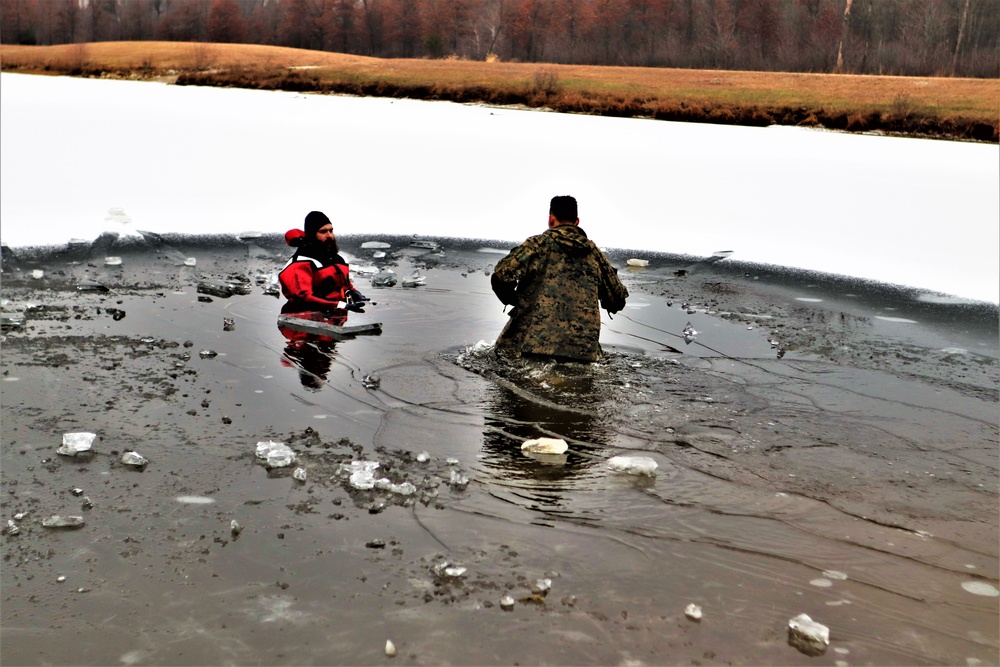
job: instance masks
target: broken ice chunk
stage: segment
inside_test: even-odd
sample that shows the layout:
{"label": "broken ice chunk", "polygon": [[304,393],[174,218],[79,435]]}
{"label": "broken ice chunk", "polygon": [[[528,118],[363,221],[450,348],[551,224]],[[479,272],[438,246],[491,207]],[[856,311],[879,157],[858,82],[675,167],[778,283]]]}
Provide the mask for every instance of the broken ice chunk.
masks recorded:
{"label": "broken ice chunk", "polygon": [[812,620],[808,615],[803,613],[789,620],[788,627],[788,643],[806,655],[813,656],[823,655],[829,644],[829,629],[825,626]]}
{"label": "broken ice chunk", "polygon": [[75,529],[85,526],[84,518],[80,516],[67,516],[53,515],[42,521],[42,526],[48,528],[62,528]]}
{"label": "broken ice chunk", "polygon": [[58,454],[69,456],[74,456],[79,453],[91,450],[92,445],[97,436],[93,433],[81,432],[76,433],[67,433],[63,435],[62,446],[57,451]]}
{"label": "broken ice chunk", "polygon": [[685,343],[690,344],[698,333],[693,327],[690,321],[689,321],[684,328],[682,332]]}
{"label": "broken ice chunk", "polygon": [[613,471],[632,475],[643,476],[655,476],[658,465],[653,458],[637,456],[615,456],[608,460],[608,468]]}
{"label": "broken ice chunk", "polygon": [[379,468],[380,464],[376,461],[353,461],[349,464],[341,464],[339,469],[342,474],[347,474],[351,485],[356,489],[365,490],[374,488],[375,484],[375,471]]}
{"label": "broken ice chunk", "polygon": [[267,467],[272,468],[286,467],[292,464],[295,460],[295,454],[293,450],[283,443],[270,441],[262,441],[257,443],[256,450],[256,457],[264,460]]}
{"label": "broken ice chunk", "polygon": [[141,468],[148,464],[149,461],[145,457],[134,451],[127,451],[122,455],[121,461],[123,464]]}
{"label": "broken ice chunk", "polygon": [[521,446],[522,451],[527,453],[560,454],[565,453],[568,448],[567,443],[562,439],[542,437],[542,438],[527,440]]}
{"label": "broken ice chunk", "polygon": [[371,285],[374,287],[391,287],[397,285],[397,278],[395,274],[392,270],[384,270],[379,272],[371,278]]}
{"label": "broken ice chunk", "polygon": [[419,274],[419,271],[415,270],[410,276],[402,281],[402,286],[410,288],[425,285],[426,277]]}

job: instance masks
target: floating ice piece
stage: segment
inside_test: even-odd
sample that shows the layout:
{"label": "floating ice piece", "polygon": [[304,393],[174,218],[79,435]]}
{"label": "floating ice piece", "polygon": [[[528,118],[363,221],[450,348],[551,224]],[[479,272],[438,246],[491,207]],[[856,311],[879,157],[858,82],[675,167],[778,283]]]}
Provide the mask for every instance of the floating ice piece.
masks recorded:
{"label": "floating ice piece", "polygon": [[236,236],[240,240],[251,240],[261,238],[263,235],[263,233],[259,231],[246,231],[238,233]]}
{"label": "floating ice piece", "polygon": [[257,443],[256,450],[256,457],[264,460],[267,468],[275,468],[286,467],[295,462],[295,454],[293,450],[283,443],[270,441],[262,441]]}
{"label": "floating ice piece", "polygon": [[82,516],[67,516],[53,515],[42,521],[42,526],[48,528],[61,528],[76,529],[84,526],[85,522]]}
{"label": "floating ice piece", "polygon": [[457,578],[464,575],[467,570],[466,567],[454,565],[446,561],[444,561],[437,564],[433,567],[433,573],[439,577]]}
{"label": "floating ice piece", "polygon": [[703,613],[701,607],[693,603],[688,605],[685,609],[685,616],[693,621],[700,622],[703,617]]}
{"label": "floating ice piece", "polygon": [[385,258],[386,254],[384,251],[376,251],[372,254],[373,259],[381,259]]}
{"label": "floating ice piece", "polygon": [[414,248],[432,250],[437,250],[440,248],[440,244],[434,241],[414,241],[409,245]]}
{"label": "floating ice piece", "polygon": [[426,285],[426,277],[419,274],[419,271],[415,271],[411,275],[411,276],[405,279],[401,283],[403,287],[414,287]]}
{"label": "floating ice piece", "polygon": [[683,338],[686,344],[690,344],[698,333],[693,327],[690,321],[689,321],[684,328],[682,332]]}
{"label": "floating ice piece", "polygon": [[456,487],[463,487],[467,485],[469,481],[467,477],[459,471],[454,469],[450,471],[449,485]]}
{"label": "floating ice piece", "polygon": [[362,379],[362,383],[365,388],[372,390],[377,389],[380,385],[380,377],[375,374],[369,374]]}
{"label": "floating ice piece", "polygon": [[627,266],[638,267],[644,267],[648,266],[649,262],[648,260],[641,259],[635,258],[631,258],[626,261]]}
{"label": "floating ice piece", "polygon": [[216,351],[206,349],[199,352],[199,356],[202,358],[212,358],[218,355]]}
{"label": "floating ice piece", "polygon": [[62,446],[57,450],[57,454],[68,456],[74,456],[79,453],[91,450],[93,443],[97,436],[93,433],[81,432],[75,433],[67,433],[63,435],[62,442]]}
{"label": "floating ice piece", "polygon": [[360,247],[363,249],[384,249],[392,247],[389,243],[377,241],[369,241],[362,243]]}
{"label": "floating ice piece", "polygon": [[812,620],[807,614],[802,613],[788,621],[788,643],[806,655],[813,656],[823,655],[829,644],[829,629],[825,626]]}
{"label": "floating ice piece", "polygon": [[183,495],[175,498],[177,502],[184,504],[203,505],[212,504],[216,501],[211,497],[200,496]]}
{"label": "floating ice piece", "polygon": [[510,611],[513,609],[515,602],[514,598],[510,594],[506,594],[500,598],[500,603],[501,609],[505,611]]}
{"label": "floating ice piece", "polygon": [[358,266],[351,269],[355,274],[359,275],[368,276],[368,275],[373,276],[379,273],[380,269],[375,266]]}
{"label": "floating ice piece", "polygon": [[645,476],[655,476],[658,465],[653,458],[637,456],[615,456],[608,460],[607,464],[609,469],[615,472],[619,472],[632,475]]}
{"label": "floating ice piece", "polygon": [[193,257],[188,257],[183,260],[183,265],[191,267],[196,266],[197,262],[197,259]]}
{"label": "floating ice piece", "polygon": [[372,287],[391,287],[397,285],[397,278],[395,274],[392,270],[384,270],[379,272],[371,278],[371,283]]}
{"label": "floating ice piece", "polygon": [[293,478],[298,481],[303,483],[307,481],[307,471],[302,467],[297,467],[293,472]]}
{"label": "floating ice piece", "polygon": [[339,469],[341,473],[349,475],[350,484],[355,488],[362,490],[368,490],[374,488],[375,484],[375,472],[380,466],[379,462],[375,461],[359,461],[355,460],[348,464],[341,464]]}
{"label": "floating ice piece", "polygon": [[228,298],[234,295],[246,295],[251,293],[252,289],[249,280],[238,279],[237,278],[224,280],[216,279],[207,279],[198,282],[196,288],[197,293],[206,294],[223,298]]}
{"label": "floating ice piece", "polygon": [[34,269],[31,274],[33,279],[41,279],[44,275],[44,271],[40,269]]}
{"label": "floating ice piece", "polygon": [[105,266],[119,266],[123,263],[121,257],[117,256],[107,256],[104,261]]}
{"label": "floating ice piece", "polygon": [[427,462],[430,458],[429,452],[423,451],[417,455],[416,460],[421,463]]}
{"label": "floating ice piece", "polygon": [[390,484],[387,490],[392,493],[399,495],[408,496],[415,494],[417,490],[416,486],[409,482],[404,482],[400,484]]}
{"label": "floating ice piece", "polygon": [[397,650],[395,646],[392,641],[387,639],[385,646],[385,654],[389,657],[393,657],[397,654]]}
{"label": "floating ice piece", "polygon": [[8,536],[12,536],[17,535],[20,531],[20,529],[13,520],[9,519],[7,523],[7,528],[8,528],[7,532]]}
{"label": "floating ice piece", "polygon": [[990,597],[995,597],[1000,596],[1000,590],[990,584],[979,581],[962,582],[962,588],[966,591],[975,595]]}
{"label": "floating ice piece", "polygon": [[568,448],[567,444],[564,440],[555,438],[542,437],[537,439],[531,439],[524,442],[521,446],[523,452],[546,454],[561,454],[566,452]]}
{"label": "floating ice piece", "polygon": [[531,592],[537,595],[546,596],[552,587],[552,580],[549,578],[540,578],[535,581],[531,588]]}
{"label": "floating ice piece", "polygon": [[234,537],[239,535],[243,529],[241,525],[234,518],[230,524],[231,533]]}
{"label": "floating ice piece", "polygon": [[134,451],[126,451],[122,456],[121,463],[136,467],[143,467],[148,464],[149,461],[142,455]]}

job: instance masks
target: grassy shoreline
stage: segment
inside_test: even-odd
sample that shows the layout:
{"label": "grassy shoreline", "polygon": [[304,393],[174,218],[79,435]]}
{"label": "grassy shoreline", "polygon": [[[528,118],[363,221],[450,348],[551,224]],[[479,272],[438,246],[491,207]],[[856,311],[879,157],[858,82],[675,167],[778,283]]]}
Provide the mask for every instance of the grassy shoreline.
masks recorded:
{"label": "grassy shoreline", "polygon": [[0,67],[7,72],[156,80],[193,85],[421,99],[519,106],[572,113],[747,126],[794,125],[841,131],[984,142],[1000,141],[1000,80],[641,68],[440,60],[381,59],[270,46],[165,42],[107,42],[43,47],[0,45]]}

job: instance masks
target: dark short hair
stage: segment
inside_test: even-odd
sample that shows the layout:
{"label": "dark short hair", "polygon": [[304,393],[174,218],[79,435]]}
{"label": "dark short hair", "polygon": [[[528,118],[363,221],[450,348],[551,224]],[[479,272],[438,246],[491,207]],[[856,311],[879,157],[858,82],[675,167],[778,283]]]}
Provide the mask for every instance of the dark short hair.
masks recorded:
{"label": "dark short hair", "polygon": [[575,198],[571,196],[556,196],[551,199],[549,212],[560,222],[570,223],[575,222],[578,218],[578,211],[577,202]]}

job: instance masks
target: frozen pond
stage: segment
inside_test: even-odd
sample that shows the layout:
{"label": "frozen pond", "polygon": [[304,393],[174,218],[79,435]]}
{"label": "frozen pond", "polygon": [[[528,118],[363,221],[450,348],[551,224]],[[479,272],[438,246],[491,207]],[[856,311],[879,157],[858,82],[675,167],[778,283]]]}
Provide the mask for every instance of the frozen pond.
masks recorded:
{"label": "frozen pond", "polygon": [[284,232],[314,208],[329,213],[339,234],[414,234],[518,241],[544,228],[547,201],[553,194],[574,194],[581,202],[581,223],[600,245],[703,256],[731,249],[733,259],[860,277],[994,303],[1000,302],[1000,147],[989,145],[839,134],[786,128],[745,128],[566,115],[429,102],[171,86],[162,84],[2,74],[2,241],[9,246],[58,244],[75,237],[91,240],[103,229],[193,233],[259,231]]}

